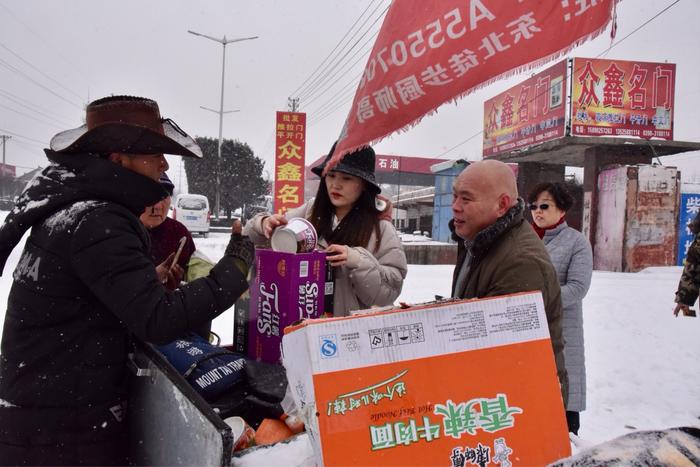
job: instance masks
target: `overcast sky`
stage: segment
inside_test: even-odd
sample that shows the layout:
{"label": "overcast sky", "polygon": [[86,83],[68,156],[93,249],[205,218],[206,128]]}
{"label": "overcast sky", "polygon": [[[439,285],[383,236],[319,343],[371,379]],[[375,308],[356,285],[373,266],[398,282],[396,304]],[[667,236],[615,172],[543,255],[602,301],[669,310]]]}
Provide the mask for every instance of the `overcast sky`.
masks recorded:
{"label": "overcast sky", "polygon": [[[224,110],[240,110],[224,117],[223,137],[246,141],[266,163],[266,169],[272,174],[275,110],[286,110],[287,100],[325,59],[346,33],[361,30],[351,43],[368,31],[337,69],[325,64],[321,70],[334,70],[323,83],[302,93],[301,111],[308,111],[307,162],[327,152],[338,135],[351,103],[350,98],[372,44],[371,35],[381,26],[381,16],[390,0],[205,1],[0,0],[0,133],[13,135],[7,146],[7,163],[30,168],[47,165],[42,150],[55,132],[81,125],[86,102],[111,94],[129,94],[151,97],[159,102],[163,116],[172,118],[190,135],[218,137],[218,115],[199,107],[219,108],[221,79],[222,45],[187,33],[188,29],[214,36],[232,38],[260,35],[260,39],[227,45]],[[700,0],[682,0],[604,55],[608,58],[677,63],[675,140],[700,141],[700,27]],[[384,140],[375,148],[379,153],[444,158],[480,158],[483,101],[530,75],[526,73],[493,84],[460,100],[457,105],[447,104],[411,130]],[[625,0],[619,4],[617,42],[675,0]],[[612,45],[608,32],[572,51],[569,56],[596,57]],[[664,159],[664,164],[678,163],[683,169],[700,177],[697,153]],[[171,175],[177,183],[177,158],[171,158]],[[479,136],[451,151],[447,150],[474,135]],[[364,11],[359,23],[350,29]]]}

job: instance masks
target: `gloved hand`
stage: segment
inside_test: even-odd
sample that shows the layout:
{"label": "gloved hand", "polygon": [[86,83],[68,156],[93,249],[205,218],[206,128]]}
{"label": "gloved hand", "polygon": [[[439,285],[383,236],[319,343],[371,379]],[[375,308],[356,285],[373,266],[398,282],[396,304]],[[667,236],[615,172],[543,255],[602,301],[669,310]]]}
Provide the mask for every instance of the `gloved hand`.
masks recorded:
{"label": "gloved hand", "polygon": [[247,236],[242,236],[241,234],[234,231],[231,236],[224,254],[226,256],[233,257],[239,267],[245,275],[248,271],[253,263],[255,254],[254,251],[254,245]]}

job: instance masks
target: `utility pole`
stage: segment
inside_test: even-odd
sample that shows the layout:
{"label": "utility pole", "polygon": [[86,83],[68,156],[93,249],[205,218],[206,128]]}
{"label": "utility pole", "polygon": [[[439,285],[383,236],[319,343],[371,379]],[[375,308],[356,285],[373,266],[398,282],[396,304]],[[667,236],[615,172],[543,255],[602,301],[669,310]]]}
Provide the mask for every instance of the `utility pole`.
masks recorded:
{"label": "utility pole", "polygon": [[2,139],[2,158],[3,170],[6,163],[5,156],[6,141],[12,138],[8,135],[0,135],[0,139]]}
{"label": "utility pole", "polygon": [[224,112],[223,108],[224,98],[224,88],[226,45],[230,43],[239,42],[247,40],[257,39],[260,36],[232,39],[227,39],[225,35],[221,39],[189,30],[188,33],[209,39],[222,44],[223,48],[222,71],[221,87],[220,110],[216,111],[203,107],[203,109],[212,111],[219,114],[219,131],[218,150],[216,166],[215,209],[215,217],[218,218],[220,210],[220,170],[219,170],[221,159],[222,137],[223,117],[224,113],[237,112],[237,110]]}
{"label": "utility pole", "polygon": [[293,98],[289,97],[288,100],[288,105],[289,111],[294,112],[296,112],[299,107],[299,98]]}

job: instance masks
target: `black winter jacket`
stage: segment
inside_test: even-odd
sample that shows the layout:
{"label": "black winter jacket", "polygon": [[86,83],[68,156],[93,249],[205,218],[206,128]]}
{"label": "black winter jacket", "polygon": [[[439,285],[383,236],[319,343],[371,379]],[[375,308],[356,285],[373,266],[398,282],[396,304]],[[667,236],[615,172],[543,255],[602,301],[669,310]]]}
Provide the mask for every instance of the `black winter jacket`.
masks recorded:
{"label": "black winter jacket", "polygon": [[28,228],[32,228],[14,275],[2,337],[0,361],[0,399],[21,408],[67,408],[106,406],[127,399],[128,379],[126,362],[132,336],[158,344],[169,342],[229,308],[248,286],[244,275],[229,257],[224,257],[212,270],[209,276],[196,280],[173,292],[167,291],[158,281],[150,255],[150,239],[138,217],[145,207],[164,197],[165,193],[158,183],[94,155],[63,155],[47,151],[51,164],[27,186],[0,230],[0,267],[4,267],[8,255]]}

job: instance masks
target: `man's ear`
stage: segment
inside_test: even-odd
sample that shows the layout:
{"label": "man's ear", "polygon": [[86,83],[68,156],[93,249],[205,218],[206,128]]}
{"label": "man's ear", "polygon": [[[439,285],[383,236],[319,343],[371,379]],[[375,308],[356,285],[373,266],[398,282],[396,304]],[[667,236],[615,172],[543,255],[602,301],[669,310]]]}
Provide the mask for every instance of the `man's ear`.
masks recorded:
{"label": "man's ear", "polygon": [[498,209],[499,217],[504,215],[513,205],[511,197],[508,194],[504,193],[499,196],[498,205]]}

